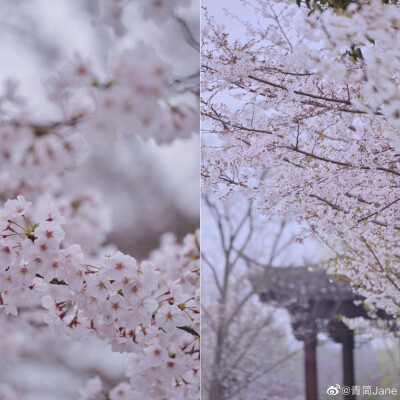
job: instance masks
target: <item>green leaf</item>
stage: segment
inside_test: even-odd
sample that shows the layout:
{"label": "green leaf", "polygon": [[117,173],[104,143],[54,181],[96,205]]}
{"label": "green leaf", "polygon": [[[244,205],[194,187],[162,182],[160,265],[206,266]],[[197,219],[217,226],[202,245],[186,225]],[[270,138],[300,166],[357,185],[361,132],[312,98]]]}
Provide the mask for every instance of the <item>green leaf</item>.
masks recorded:
{"label": "green leaf", "polygon": [[188,326],[180,326],[182,327],[177,327],[177,328],[182,330],[193,335],[194,336],[200,337],[200,335],[192,328]]}

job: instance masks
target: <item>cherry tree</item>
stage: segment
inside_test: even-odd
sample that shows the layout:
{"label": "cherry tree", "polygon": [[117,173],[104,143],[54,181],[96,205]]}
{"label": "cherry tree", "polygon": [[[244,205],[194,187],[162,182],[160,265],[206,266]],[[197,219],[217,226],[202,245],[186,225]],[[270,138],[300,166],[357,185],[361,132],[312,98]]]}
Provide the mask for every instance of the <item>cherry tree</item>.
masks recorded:
{"label": "cherry tree", "polygon": [[400,312],[400,289],[398,236],[399,232],[399,93],[398,88],[400,7],[395,4],[384,4],[378,0],[349,3],[345,10],[326,7],[323,2],[311,12],[302,2],[300,8],[293,2],[243,0],[235,6],[239,14],[225,11],[234,28],[227,29],[205,9],[202,35],[203,45],[202,64],[203,88],[202,111],[205,122],[204,136],[214,138],[206,143],[202,175],[206,190],[217,192],[227,198],[239,191],[256,203],[260,212],[272,215],[295,215],[299,222],[308,225],[307,235],[311,232],[328,246],[332,252],[328,270],[348,277],[356,291],[364,296],[370,309],[377,306],[396,318]]}
{"label": "cherry tree", "polygon": [[[104,387],[100,377],[95,377],[81,390],[80,399],[193,399],[199,395],[199,251],[198,233],[186,235],[182,242],[170,234],[163,237],[159,248],[151,252],[147,261],[140,261],[118,250],[118,246],[106,241],[111,229],[112,218],[108,205],[103,202],[100,194],[91,189],[82,165],[88,158],[92,158],[92,168],[99,170],[97,163],[113,164],[104,170],[118,172],[128,183],[131,176],[114,158],[130,159],[141,142],[151,142],[153,147],[172,146],[178,139],[187,140],[198,130],[198,70],[186,75],[151,42],[156,38],[139,32],[138,23],[161,35],[173,25],[188,48],[192,48],[192,58],[198,57],[198,45],[189,10],[196,12],[196,2],[188,0],[164,1],[126,1],[100,0],[95,2],[83,2],[78,11],[88,16],[87,25],[95,28],[100,55],[94,60],[77,53],[57,63],[56,70],[52,69],[41,87],[45,97],[39,101],[33,96],[24,95],[25,87],[12,77],[4,81],[0,107],[0,196],[2,203],[0,210],[0,311],[2,319],[32,325],[32,319],[19,317],[19,312],[36,311],[41,303],[44,308],[34,321],[43,319],[53,333],[81,340],[92,336],[111,344],[114,351],[128,353],[125,371],[128,381],[123,381],[113,388]],[[39,30],[31,36],[36,49],[45,58],[54,54],[44,44]],[[6,398],[12,398],[11,389],[4,389]],[[105,158],[91,156],[102,152],[107,154]],[[131,210],[125,209],[121,212],[128,218]],[[131,226],[129,230],[142,230],[138,226]],[[6,4],[9,9],[12,16],[13,5]],[[144,187],[155,183],[143,181]],[[29,7],[23,1],[18,5]]]}

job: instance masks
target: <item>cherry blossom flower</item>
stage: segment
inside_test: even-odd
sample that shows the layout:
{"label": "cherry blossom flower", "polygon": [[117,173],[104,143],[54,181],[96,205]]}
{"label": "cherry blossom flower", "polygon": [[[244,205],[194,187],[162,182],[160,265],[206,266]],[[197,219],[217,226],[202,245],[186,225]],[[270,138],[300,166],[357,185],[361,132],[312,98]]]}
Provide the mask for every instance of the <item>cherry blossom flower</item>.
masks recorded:
{"label": "cherry blossom flower", "polygon": [[18,196],[17,199],[7,201],[4,206],[5,210],[8,214],[8,217],[11,218],[18,216],[21,216],[26,214],[29,208],[32,204],[31,202],[24,200],[26,199],[22,196]]}
{"label": "cherry blossom flower", "polygon": [[140,398],[139,396],[135,394],[135,392],[129,384],[125,382],[122,382],[119,384],[110,391],[109,396],[110,400],[139,400]]}
{"label": "cherry blossom flower", "polygon": [[103,389],[103,386],[101,380],[98,376],[96,376],[87,382],[85,387],[84,388],[80,390],[80,400],[95,400],[97,399],[97,395],[101,393]]}
{"label": "cherry blossom flower", "polygon": [[181,310],[178,308],[168,304],[164,304],[157,312],[156,317],[156,321],[158,325],[162,327],[165,331],[170,332],[175,329],[179,326],[181,326],[185,323],[185,319]]}

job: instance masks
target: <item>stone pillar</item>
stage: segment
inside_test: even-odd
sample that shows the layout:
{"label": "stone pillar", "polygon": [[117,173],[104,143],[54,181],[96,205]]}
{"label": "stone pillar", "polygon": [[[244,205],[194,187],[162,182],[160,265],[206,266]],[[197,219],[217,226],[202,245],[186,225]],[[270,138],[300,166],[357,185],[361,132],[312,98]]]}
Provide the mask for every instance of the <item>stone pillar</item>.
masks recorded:
{"label": "stone pillar", "polygon": [[317,369],[317,339],[315,335],[304,343],[305,357],[305,372],[306,394],[306,400],[318,400],[318,392]]}
{"label": "stone pillar", "polygon": [[[354,360],[354,332],[348,329],[346,333],[342,339],[342,352],[343,382],[343,386],[351,387],[355,386]],[[342,396],[346,400],[355,400],[356,396],[352,394]]]}

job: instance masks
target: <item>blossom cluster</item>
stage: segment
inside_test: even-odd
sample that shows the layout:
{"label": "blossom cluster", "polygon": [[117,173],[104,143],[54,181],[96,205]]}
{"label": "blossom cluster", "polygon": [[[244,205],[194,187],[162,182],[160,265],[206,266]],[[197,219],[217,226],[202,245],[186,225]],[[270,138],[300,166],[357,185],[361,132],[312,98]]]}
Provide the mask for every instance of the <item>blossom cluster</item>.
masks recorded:
{"label": "blossom cluster", "polygon": [[67,127],[60,128],[49,126],[42,126],[31,124],[26,126],[17,122],[11,122],[5,121],[5,126],[0,128],[0,136],[1,144],[0,155],[1,177],[5,180],[19,183],[25,186],[35,184],[39,179],[49,175],[49,170],[53,174],[66,169],[70,169],[79,164],[85,155],[86,151],[86,142],[83,135]]}
{"label": "blossom cluster", "polygon": [[192,95],[192,107],[187,99],[174,93],[172,67],[159,56],[152,47],[140,41],[132,48],[127,48],[109,58],[103,78],[99,77],[89,63],[78,57],[60,69],[57,75],[48,80],[47,87],[49,98],[60,105],[66,121],[82,120],[80,126],[93,141],[101,139],[110,141],[113,137],[138,135],[145,140],[152,138],[161,143],[167,143],[178,137],[186,137],[196,130],[198,123],[196,114],[195,97]]}
{"label": "blossom cluster", "polygon": [[[127,375],[136,391],[141,391],[143,398],[192,398],[198,391],[198,375],[199,285],[198,246],[194,235],[189,236],[181,246],[174,242],[164,243],[162,247],[154,256],[158,264],[148,261],[138,264],[134,258],[117,251],[112,254],[106,254],[94,265],[88,263],[88,259],[79,245],[65,243],[64,219],[56,206],[49,209],[47,215],[40,219],[35,219],[31,203],[20,196],[16,199],[7,201],[1,210],[0,243],[0,309],[3,313],[16,315],[18,306],[43,296],[43,305],[49,311],[44,318],[52,330],[60,334],[81,338],[90,335],[95,335],[113,344],[114,349],[132,353],[127,363]],[[174,272],[169,271],[172,263]],[[179,277],[185,280],[181,285]]]}
{"label": "blossom cluster", "polygon": [[[192,5],[190,0],[133,2],[109,0],[98,0],[96,27],[102,32],[106,31],[114,45],[107,50],[103,60],[97,64],[90,58],[78,53],[57,67],[55,72],[45,78],[43,87],[52,110],[50,119],[37,116],[47,112],[38,112],[32,105],[29,97],[21,94],[18,82],[11,79],[6,80],[0,98],[0,115],[1,119],[0,136],[1,143],[0,154],[0,193],[4,199],[23,193],[31,195],[33,191],[39,192],[59,190],[57,183],[61,175],[80,166],[88,154],[96,151],[99,146],[112,146],[117,139],[138,138],[145,141],[154,140],[159,143],[170,143],[177,138],[187,138],[199,130],[198,106],[199,82],[197,74],[182,77],[171,60],[167,60],[149,41],[127,40],[128,45],[113,41],[132,34],[128,21],[131,12],[139,12],[145,20],[161,23],[160,30],[164,29],[166,21],[174,19],[184,26],[183,30],[193,40],[190,29],[181,16],[181,11]],[[107,32],[108,26],[118,26],[122,28]]]}
{"label": "blossom cluster", "polygon": [[[359,92],[351,99],[351,103],[359,110],[370,114],[379,113],[395,128],[399,128],[400,93],[398,89],[399,79],[399,46],[400,10],[398,6],[392,4],[386,5],[378,0],[363,2],[361,6],[354,4],[350,5],[345,12],[337,15],[331,11],[323,12],[317,12],[308,22],[307,37],[315,42],[321,41],[321,36],[317,38],[314,34],[322,28],[326,31],[322,37],[321,50],[318,55],[314,51],[309,60],[311,65],[318,71],[322,71],[327,78],[334,78],[335,83],[347,84],[358,87]],[[390,135],[394,145],[398,145],[397,135]]]}

